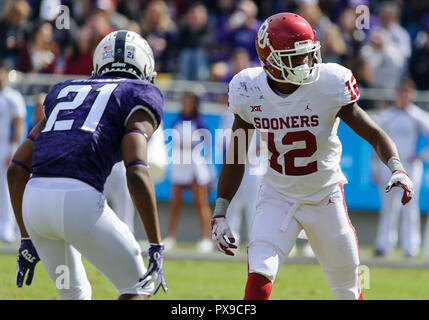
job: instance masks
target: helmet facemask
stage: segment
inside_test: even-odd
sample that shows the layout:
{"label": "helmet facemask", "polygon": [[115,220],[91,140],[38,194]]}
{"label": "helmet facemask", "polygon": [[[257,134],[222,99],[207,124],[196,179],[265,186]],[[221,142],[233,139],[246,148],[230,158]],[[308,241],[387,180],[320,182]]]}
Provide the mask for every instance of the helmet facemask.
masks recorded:
{"label": "helmet facemask", "polygon": [[[269,42],[267,44],[271,52],[266,60],[264,69],[271,79],[279,82],[296,84],[297,85],[303,85],[312,83],[318,80],[320,71],[319,65],[322,61],[320,51],[320,44],[318,41],[314,42],[310,40],[305,41],[295,42],[295,49],[275,50]],[[308,64],[301,64],[295,67],[292,67],[292,57],[303,55],[308,54]],[[272,67],[280,72],[280,76],[276,77],[269,71],[267,67]]]}
{"label": "helmet facemask", "polygon": [[111,63],[104,66],[98,70],[94,70],[92,73],[93,76],[98,75],[102,75],[114,73],[126,73],[138,79],[145,80],[149,82],[154,83],[157,74],[154,70],[151,73],[147,71],[147,66],[144,66],[143,72],[134,66],[130,64],[126,63],[122,63],[121,67],[117,67],[111,66],[116,63]]}

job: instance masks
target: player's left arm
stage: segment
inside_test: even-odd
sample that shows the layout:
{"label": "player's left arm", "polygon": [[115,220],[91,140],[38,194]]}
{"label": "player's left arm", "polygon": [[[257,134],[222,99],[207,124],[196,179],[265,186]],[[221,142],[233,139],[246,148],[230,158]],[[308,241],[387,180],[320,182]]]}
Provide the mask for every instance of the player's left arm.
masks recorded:
{"label": "player's left arm", "polygon": [[343,106],[337,114],[337,116],[347,124],[352,130],[369,143],[370,143],[380,159],[392,172],[392,176],[387,185],[386,192],[390,191],[391,188],[396,186],[404,188],[404,194],[402,200],[404,205],[410,201],[413,195],[413,183],[406,173],[401,163],[397,148],[394,142],[380,126],[376,124],[366,112],[358,106],[359,105],[355,102],[350,103],[350,104]]}
{"label": "player's left arm", "polygon": [[40,259],[36,250],[28,234],[23,221],[22,212],[22,203],[24,191],[32,170],[33,140],[40,132],[44,127],[46,122],[46,118],[44,118],[34,127],[28,136],[19,147],[15,153],[9,166],[7,172],[7,177],[11,202],[15,216],[21,235],[21,244],[18,253],[17,264],[16,281],[17,287],[22,287],[25,278],[27,274],[27,277],[25,282],[28,286],[32,283],[35,267]]}
{"label": "player's left arm", "polygon": [[162,253],[164,249],[161,239],[154,184],[149,172],[147,156],[147,147],[148,141],[154,132],[156,127],[150,114],[145,110],[137,110],[131,115],[127,121],[125,129],[125,133],[121,143],[121,150],[126,170],[127,183],[130,194],[144,227],[150,245],[149,252],[149,263],[147,272],[140,279],[142,287],[146,286],[156,281],[153,296],[161,286],[166,293],[168,291],[162,268],[163,262]]}
{"label": "player's left arm", "polygon": [[32,166],[33,144],[33,140],[44,127],[46,122],[46,117],[37,124],[34,127],[31,131],[28,136],[18,148],[13,156],[7,171],[7,179],[9,188],[9,192],[12,206],[15,216],[22,238],[28,238],[28,234],[23,222],[22,213],[22,200],[25,187],[30,177]]}
{"label": "player's left arm", "polygon": [[155,130],[151,120],[146,111],[139,110],[134,112],[127,122],[125,130],[126,134],[124,136],[121,143],[121,151],[126,169],[128,187],[132,198],[146,231],[148,239],[150,243],[161,243],[161,237],[158,225],[158,214],[157,210],[154,186],[151,178],[147,164],[147,143]]}

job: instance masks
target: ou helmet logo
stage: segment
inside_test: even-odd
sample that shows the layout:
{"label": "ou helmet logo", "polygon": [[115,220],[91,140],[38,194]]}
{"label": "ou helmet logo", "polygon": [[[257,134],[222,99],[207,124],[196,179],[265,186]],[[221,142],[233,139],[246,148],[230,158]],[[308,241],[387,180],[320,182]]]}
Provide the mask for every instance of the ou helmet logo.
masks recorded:
{"label": "ou helmet logo", "polygon": [[257,37],[257,41],[260,48],[263,49],[265,48],[269,41],[268,38],[268,32],[267,32],[269,25],[268,21],[265,21],[261,26],[258,31]]}

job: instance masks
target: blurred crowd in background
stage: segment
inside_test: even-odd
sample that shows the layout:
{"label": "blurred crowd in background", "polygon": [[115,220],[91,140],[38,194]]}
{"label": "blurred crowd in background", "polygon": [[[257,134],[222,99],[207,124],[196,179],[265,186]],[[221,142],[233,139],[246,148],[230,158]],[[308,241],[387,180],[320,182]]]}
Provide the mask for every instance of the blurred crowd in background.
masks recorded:
{"label": "blurred crowd in background", "polygon": [[[7,61],[12,68],[27,73],[48,73],[82,75],[90,75],[92,70],[92,53],[100,39],[114,30],[125,29],[137,32],[146,38],[153,49],[156,61],[157,72],[176,79],[228,82],[234,74],[242,69],[259,63],[254,46],[255,35],[261,22],[272,14],[285,11],[294,12],[306,18],[316,31],[316,38],[322,43],[322,61],[340,63],[352,69],[360,88],[380,88],[395,89],[403,78],[409,76],[414,80],[419,90],[429,90],[429,1],[414,0],[406,1],[332,0],[214,0],[208,1],[170,0],[7,0],[0,2],[1,15],[0,24],[0,59]],[[356,21],[362,5],[369,7],[369,20],[357,27]],[[59,15],[69,14],[69,28],[57,28]],[[57,10],[60,5],[67,8],[68,12]]]}

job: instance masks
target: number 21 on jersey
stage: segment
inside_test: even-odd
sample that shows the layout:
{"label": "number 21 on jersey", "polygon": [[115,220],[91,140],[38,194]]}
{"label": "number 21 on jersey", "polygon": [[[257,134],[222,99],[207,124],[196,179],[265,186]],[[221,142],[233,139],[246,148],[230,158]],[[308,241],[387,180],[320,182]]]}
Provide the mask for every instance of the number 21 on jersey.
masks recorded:
{"label": "number 21 on jersey", "polygon": [[[91,85],[70,85],[65,87],[58,93],[57,98],[58,99],[66,97],[69,93],[76,92],[76,94],[73,100],[58,103],[53,109],[47,120],[45,127],[41,132],[58,131],[71,130],[74,121],[73,119],[65,120],[57,120],[57,117],[60,111],[67,110],[72,110],[76,109],[82,105],[89,94],[93,89]],[[95,90],[99,92],[91,106],[90,110],[81,128],[79,129],[90,132],[94,132],[98,125],[106,107],[112,93],[119,84],[106,84]]]}

